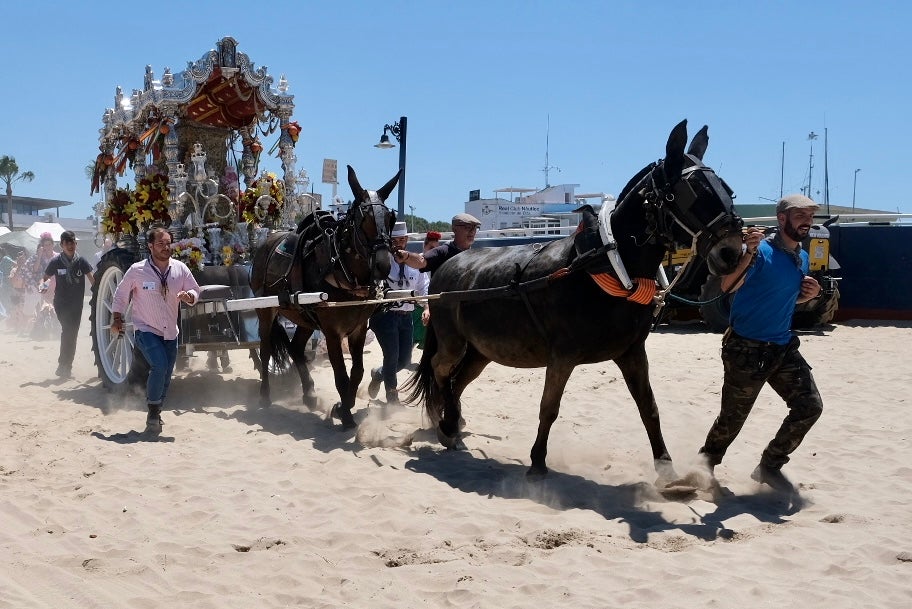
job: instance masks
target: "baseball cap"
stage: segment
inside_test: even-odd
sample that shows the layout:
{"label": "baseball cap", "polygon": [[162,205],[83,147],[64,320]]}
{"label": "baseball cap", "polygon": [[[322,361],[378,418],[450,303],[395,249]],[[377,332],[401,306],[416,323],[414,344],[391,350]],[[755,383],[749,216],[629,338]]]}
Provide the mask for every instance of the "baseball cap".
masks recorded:
{"label": "baseball cap", "polygon": [[451,222],[453,226],[460,225],[469,225],[480,226],[481,222],[473,216],[467,213],[461,213],[454,216],[453,217]]}
{"label": "baseball cap", "polygon": [[396,222],[392,231],[390,235],[392,238],[403,237],[408,235],[407,225],[406,222]]}
{"label": "baseball cap", "polygon": [[819,205],[811,199],[806,196],[799,194],[792,194],[784,197],[778,201],[776,208],[776,213],[782,213],[789,209],[802,208],[814,209],[815,210],[819,209]]}

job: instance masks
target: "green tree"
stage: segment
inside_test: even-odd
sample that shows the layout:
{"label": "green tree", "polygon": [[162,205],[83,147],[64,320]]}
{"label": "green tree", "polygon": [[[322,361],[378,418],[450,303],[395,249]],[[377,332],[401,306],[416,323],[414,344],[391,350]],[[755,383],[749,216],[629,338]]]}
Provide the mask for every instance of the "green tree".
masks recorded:
{"label": "green tree", "polygon": [[0,179],[5,183],[6,189],[8,220],[8,225],[11,231],[13,228],[13,192],[12,185],[16,182],[31,182],[35,176],[32,171],[21,172],[17,163],[14,157],[3,155],[0,159]]}

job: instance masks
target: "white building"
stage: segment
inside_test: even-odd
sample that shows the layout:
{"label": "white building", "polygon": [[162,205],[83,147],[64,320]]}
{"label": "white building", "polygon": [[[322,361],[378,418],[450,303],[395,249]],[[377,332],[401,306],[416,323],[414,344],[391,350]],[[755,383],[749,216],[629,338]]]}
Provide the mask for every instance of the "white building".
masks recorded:
{"label": "white building", "polygon": [[[480,231],[508,231],[512,234],[566,234],[575,229],[580,220],[579,214],[574,211],[584,204],[591,204],[597,213],[605,201],[613,204],[614,196],[605,193],[575,194],[575,189],[579,184],[561,184],[539,190],[524,188],[504,188],[495,190],[495,198],[481,199],[478,191],[471,191],[469,201],[465,203],[465,211],[481,220]],[[500,198],[500,193],[509,193],[510,199]]]}

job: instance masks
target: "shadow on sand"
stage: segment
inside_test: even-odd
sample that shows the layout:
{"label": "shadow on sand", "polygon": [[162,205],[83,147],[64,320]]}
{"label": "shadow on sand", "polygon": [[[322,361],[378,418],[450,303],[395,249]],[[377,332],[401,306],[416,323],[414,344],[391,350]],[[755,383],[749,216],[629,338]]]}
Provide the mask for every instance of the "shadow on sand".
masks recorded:
{"label": "shadow on sand", "polygon": [[527,499],[558,510],[582,509],[591,510],[609,520],[617,520],[627,524],[631,541],[646,543],[651,532],[675,531],[707,541],[732,538],[737,534],[724,526],[724,521],[742,514],[751,515],[759,521],[772,524],[784,524],[784,517],[796,513],[802,506],[801,499],[763,492],[753,495],[735,496],[729,492],[718,499],[715,511],[702,516],[692,508],[694,523],[683,524],[668,521],[661,514],[643,506],[649,503],[668,503],[655,487],[645,482],[621,485],[602,484],[576,475],[551,470],[543,480],[533,480],[526,478],[526,465],[500,462],[489,458],[479,458],[464,451],[438,451],[430,447],[417,450],[417,457],[406,464],[407,469],[416,473],[428,475],[462,492],[506,499]]}

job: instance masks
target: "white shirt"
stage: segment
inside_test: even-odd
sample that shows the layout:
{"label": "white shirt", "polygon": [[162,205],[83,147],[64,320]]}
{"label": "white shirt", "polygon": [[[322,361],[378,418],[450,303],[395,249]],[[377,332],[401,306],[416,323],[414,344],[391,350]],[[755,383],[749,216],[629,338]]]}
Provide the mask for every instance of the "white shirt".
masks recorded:
{"label": "white shirt", "polygon": [[[391,257],[391,262],[390,271],[387,281],[388,287],[392,290],[413,290],[417,296],[427,296],[429,281],[428,273],[423,273],[418,270],[397,262]],[[400,307],[399,305],[392,310],[399,311],[410,311],[414,310],[415,306],[413,302],[402,302]]]}

